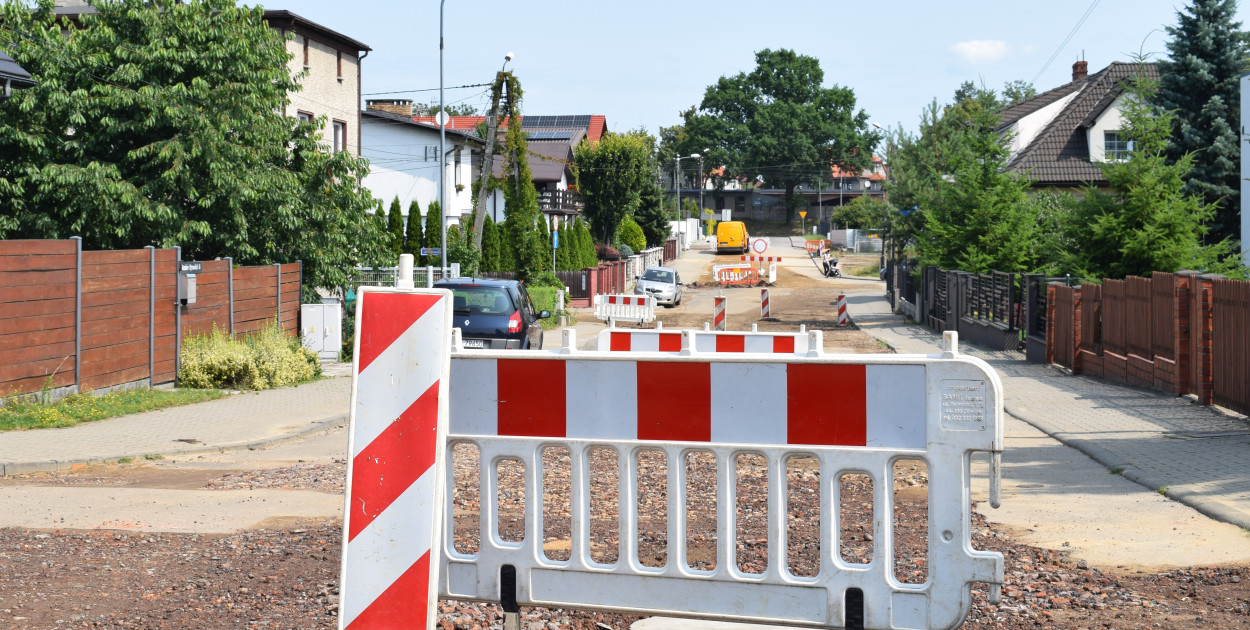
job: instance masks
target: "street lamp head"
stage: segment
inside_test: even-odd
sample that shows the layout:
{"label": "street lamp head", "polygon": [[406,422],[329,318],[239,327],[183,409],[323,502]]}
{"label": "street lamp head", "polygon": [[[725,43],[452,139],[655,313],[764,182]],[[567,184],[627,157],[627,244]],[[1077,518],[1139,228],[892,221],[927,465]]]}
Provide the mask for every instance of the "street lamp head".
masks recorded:
{"label": "street lamp head", "polygon": [[871,122],[872,126],[878,129],[884,129],[881,125],[875,122]]}
{"label": "street lamp head", "polygon": [[514,57],[514,52],[510,51],[505,54],[505,62],[511,61]]}
{"label": "street lamp head", "polygon": [[688,157],[695,158],[699,158],[702,156],[698,153],[693,153]]}

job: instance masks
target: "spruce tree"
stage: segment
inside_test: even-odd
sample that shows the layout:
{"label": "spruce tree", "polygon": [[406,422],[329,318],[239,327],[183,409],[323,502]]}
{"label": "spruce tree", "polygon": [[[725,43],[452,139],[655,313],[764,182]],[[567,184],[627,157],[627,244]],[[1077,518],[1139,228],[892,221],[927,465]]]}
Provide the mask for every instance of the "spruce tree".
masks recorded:
{"label": "spruce tree", "polygon": [[574,244],[570,242],[571,232],[568,225],[561,225],[557,231],[559,242],[559,246],[555,251],[555,264],[558,270],[569,270],[573,268],[569,257],[570,248]]}
{"label": "spruce tree", "polygon": [[538,228],[535,251],[537,258],[536,268],[539,272],[552,270],[552,257],[553,253],[551,248],[552,242],[550,232],[546,215],[540,214],[538,221]]}
{"label": "spruce tree", "polygon": [[1199,194],[1205,204],[1219,204],[1207,241],[1216,243],[1226,237],[1238,238],[1240,233],[1240,75],[1249,49],[1239,21],[1234,21],[1237,8],[1237,0],[1196,0],[1177,13],[1178,25],[1166,28],[1171,38],[1167,43],[1170,59],[1159,62],[1160,80],[1157,102],[1161,108],[1175,113],[1167,157],[1170,162],[1177,164],[1186,153],[1193,155],[1193,168],[1185,177],[1184,194]]}
{"label": "spruce tree", "polygon": [[390,205],[387,217],[387,230],[389,237],[387,245],[397,261],[399,254],[403,253],[403,248],[405,237],[402,213],[402,207],[398,197],[396,196]]}
{"label": "spruce tree", "polygon": [[408,253],[414,255],[414,265],[424,265],[420,252],[423,242],[422,216],[419,204],[415,198],[410,203],[408,210],[408,220],[405,237],[403,253]]}

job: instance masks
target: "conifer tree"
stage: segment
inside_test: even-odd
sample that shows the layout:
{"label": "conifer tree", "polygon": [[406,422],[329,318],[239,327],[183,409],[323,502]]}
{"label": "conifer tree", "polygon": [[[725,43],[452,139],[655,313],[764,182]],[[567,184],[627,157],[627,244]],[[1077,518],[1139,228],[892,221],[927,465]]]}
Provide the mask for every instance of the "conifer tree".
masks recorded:
{"label": "conifer tree", "polygon": [[387,217],[387,232],[389,236],[387,246],[397,260],[400,253],[402,254],[405,237],[402,213],[402,207],[397,195],[390,205]]}
{"label": "conifer tree", "polygon": [[483,227],[482,250],[482,268],[484,271],[495,272],[501,270],[500,262],[501,252],[501,248],[499,231],[495,222],[489,216],[485,216]]}
{"label": "conifer tree", "polygon": [[[432,201],[429,205],[425,217],[423,239],[423,247],[433,249],[440,249],[442,245],[442,218],[441,207],[438,201]],[[426,256],[423,265],[441,266],[442,258],[441,254]]]}
{"label": "conifer tree", "polygon": [[422,216],[418,201],[414,198],[410,203],[408,210],[408,221],[405,236],[405,240],[403,253],[408,253],[414,255],[414,265],[424,265],[420,252],[423,242]]}
{"label": "conifer tree", "polygon": [[1193,155],[1193,168],[1185,177],[1185,194],[1199,194],[1205,204],[1220,204],[1210,227],[1208,242],[1217,242],[1226,237],[1238,238],[1240,231],[1240,77],[1248,51],[1246,36],[1241,30],[1241,23],[1235,21],[1237,0],[1195,0],[1177,13],[1177,25],[1166,28],[1171,38],[1167,43],[1170,59],[1159,62],[1161,79],[1156,103],[1175,114],[1167,156],[1175,164],[1186,154]]}

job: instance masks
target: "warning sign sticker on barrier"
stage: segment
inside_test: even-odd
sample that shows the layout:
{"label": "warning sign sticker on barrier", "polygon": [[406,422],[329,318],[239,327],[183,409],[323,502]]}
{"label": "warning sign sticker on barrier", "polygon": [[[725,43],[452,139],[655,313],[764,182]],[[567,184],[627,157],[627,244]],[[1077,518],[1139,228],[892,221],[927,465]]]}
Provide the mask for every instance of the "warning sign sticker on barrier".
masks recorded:
{"label": "warning sign sticker on barrier", "polygon": [[434,628],[440,541],[440,507],[443,503],[443,458],[448,412],[448,376],[450,372],[451,292],[444,290],[410,290],[362,287],[358,299],[349,434],[349,446],[339,618],[340,628]]}

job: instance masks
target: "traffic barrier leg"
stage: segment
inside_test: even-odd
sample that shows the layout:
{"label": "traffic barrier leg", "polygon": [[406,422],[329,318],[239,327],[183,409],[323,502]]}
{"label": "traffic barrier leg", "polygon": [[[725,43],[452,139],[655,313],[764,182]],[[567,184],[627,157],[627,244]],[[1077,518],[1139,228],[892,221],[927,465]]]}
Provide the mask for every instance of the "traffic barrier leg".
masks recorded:
{"label": "traffic barrier leg", "polygon": [[849,325],[849,319],[846,307],[846,295],[839,293],[837,300],[837,324],[840,326],[845,326]]}

